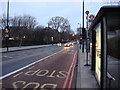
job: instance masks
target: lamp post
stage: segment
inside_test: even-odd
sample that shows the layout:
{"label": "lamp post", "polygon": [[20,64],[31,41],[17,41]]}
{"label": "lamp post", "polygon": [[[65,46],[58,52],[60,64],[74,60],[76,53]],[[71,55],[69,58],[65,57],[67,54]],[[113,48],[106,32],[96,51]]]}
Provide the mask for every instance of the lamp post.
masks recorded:
{"label": "lamp post", "polygon": [[78,23],[78,31],[81,38],[82,31],[81,33],[81,23]]}
{"label": "lamp post", "polygon": [[82,31],[81,26],[81,24],[79,22],[78,25],[80,24],[79,28],[78,26],[78,32],[80,33],[79,36],[80,34],[79,40],[80,48],[81,50],[82,38],[82,34],[81,29]]}
{"label": "lamp post", "polygon": [[7,5],[7,28],[9,25],[9,0],[8,0]]}
{"label": "lamp post", "polygon": [[53,46],[53,37],[51,37],[52,44]]}
{"label": "lamp post", "polygon": [[84,54],[84,44],[85,34],[84,21],[84,0],[83,1],[83,21],[82,34],[82,51]]}
{"label": "lamp post", "polygon": [[8,52],[8,48],[9,36],[9,28],[7,27],[5,27],[5,35],[4,35],[6,42],[6,46]]}
{"label": "lamp post", "polygon": [[84,0],[83,1],[83,29],[84,27]]}
{"label": "lamp post", "polygon": [[10,37],[9,32],[10,31],[9,28],[9,0],[8,0],[7,5],[7,24],[5,28],[5,38],[7,46],[6,45],[7,48],[7,52],[8,50],[9,38]]}
{"label": "lamp post", "polygon": [[23,37],[21,37],[19,46],[20,48],[23,42],[23,38],[24,40],[26,38],[25,34]]}
{"label": "lamp post", "polygon": [[72,34],[72,39],[74,42],[75,36],[75,34]]}

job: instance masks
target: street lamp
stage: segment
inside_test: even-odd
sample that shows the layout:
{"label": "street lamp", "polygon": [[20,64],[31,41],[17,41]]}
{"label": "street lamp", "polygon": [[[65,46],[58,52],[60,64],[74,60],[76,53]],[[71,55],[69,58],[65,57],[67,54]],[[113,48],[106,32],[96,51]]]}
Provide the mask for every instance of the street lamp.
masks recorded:
{"label": "street lamp", "polygon": [[72,34],[72,37],[76,36],[74,35],[76,34]]}
{"label": "street lamp", "polygon": [[83,29],[84,27],[84,0],[83,1]]}
{"label": "street lamp", "polygon": [[7,52],[8,50],[8,44],[10,35],[9,34],[9,30],[10,32],[9,27],[9,0],[8,0],[7,5],[7,26],[5,28],[5,36],[7,47]]}
{"label": "street lamp", "polygon": [[51,38],[52,44],[53,46],[53,40],[54,40],[52,36]]}
{"label": "street lamp", "polygon": [[79,27],[78,28],[79,36],[80,34],[79,38],[80,50],[81,48],[82,44],[81,46],[82,42],[82,30],[81,25],[82,24],[78,23]]}
{"label": "street lamp", "polygon": [[81,33],[81,23],[78,23],[78,31],[81,38],[82,31]]}
{"label": "street lamp", "polygon": [[19,47],[22,45],[23,39],[27,38],[25,37],[27,36],[23,36],[22,38],[21,36]]}
{"label": "street lamp", "polygon": [[26,37],[27,36],[23,36],[24,40]]}
{"label": "street lamp", "polygon": [[84,0],[83,1],[83,21],[82,34],[82,51],[84,54],[84,44],[85,34],[84,21]]}
{"label": "street lamp", "polygon": [[9,26],[9,0],[8,0],[7,5],[7,26]]}
{"label": "street lamp", "polygon": [[7,27],[5,27],[5,35],[4,35],[6,42],[7,52],[8,50],[8,44],[10,35],[9,34],[9,28]]}

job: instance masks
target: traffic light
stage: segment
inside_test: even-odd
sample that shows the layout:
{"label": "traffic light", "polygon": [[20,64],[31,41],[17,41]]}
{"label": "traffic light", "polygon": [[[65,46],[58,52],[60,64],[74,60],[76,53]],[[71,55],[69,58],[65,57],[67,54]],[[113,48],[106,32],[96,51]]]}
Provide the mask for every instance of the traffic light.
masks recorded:
{"label": "traffic light", "polygon": [[82,39],[86,39],[86,32],[85,28],[82,28]]}

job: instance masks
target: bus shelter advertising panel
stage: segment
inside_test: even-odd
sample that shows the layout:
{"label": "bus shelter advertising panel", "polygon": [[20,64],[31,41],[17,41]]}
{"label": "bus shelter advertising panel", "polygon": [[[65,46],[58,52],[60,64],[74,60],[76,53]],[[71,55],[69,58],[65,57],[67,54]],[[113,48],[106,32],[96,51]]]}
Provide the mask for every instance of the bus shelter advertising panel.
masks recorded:
{"label": "bus shelter advertising panel", "polygon": [[101,78],[101,24],[99,23],[96,28],[96,65],[95,69],[96,77],[98,81],[98,82],[100,86]]}

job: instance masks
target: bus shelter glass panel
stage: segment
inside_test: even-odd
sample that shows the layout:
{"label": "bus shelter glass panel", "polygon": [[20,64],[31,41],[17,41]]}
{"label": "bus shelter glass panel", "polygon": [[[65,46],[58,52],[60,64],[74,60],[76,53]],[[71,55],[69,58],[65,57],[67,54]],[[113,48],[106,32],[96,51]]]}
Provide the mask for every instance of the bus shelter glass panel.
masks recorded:
{"label": "bus shelter glass panel", "polygon": [[[107,85],[109,86],[107,87],[116,88],[120,87],[119,81],[120,77],[120,52],[119,54],[120,48],[120,29],[114,30],[116,29],[110,29],[112,30],[108,30],[107,33],[107,59],[108,63],[107,70],[110,75],[114,78],[115,78],[115,80],[111,80],[111,84],[110,85],[112,86]],[[109,83],[109,80],[108,81]]]}

